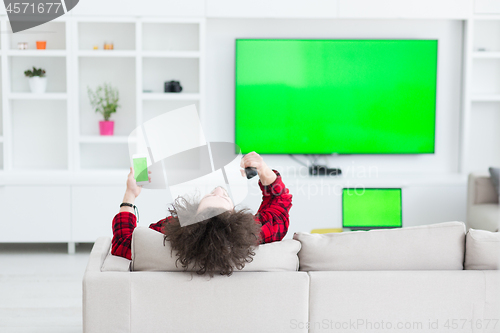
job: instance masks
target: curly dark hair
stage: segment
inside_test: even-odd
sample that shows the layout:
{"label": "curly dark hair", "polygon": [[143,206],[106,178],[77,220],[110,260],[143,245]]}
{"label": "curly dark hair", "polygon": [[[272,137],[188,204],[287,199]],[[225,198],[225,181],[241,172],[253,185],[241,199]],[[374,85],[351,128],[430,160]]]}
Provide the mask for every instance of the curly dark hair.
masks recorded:
{"label": "curly dark hair", "polygon": [[[177,257],[176,263],[180,263],[185,271],[194,269],[198,275],[209,274],[212,278],[216,272],[228,276],[232,275],[234,268],[240,270],[248,263],[252,261],[255,254],[254,249],[260,242],[260,225],[254,218],[253,214],[247,209],[243,209],[227,211],[214,208],[207,208],[197,214],[198,204],[182,197],[178,197],[169,209],[172,217],[163,226],[164,242],[169,241],[173,252],[175,249]],[[200,221],[186,226],[185,220]],[[179,218],[183,219],[183,228],[179,222]]]}

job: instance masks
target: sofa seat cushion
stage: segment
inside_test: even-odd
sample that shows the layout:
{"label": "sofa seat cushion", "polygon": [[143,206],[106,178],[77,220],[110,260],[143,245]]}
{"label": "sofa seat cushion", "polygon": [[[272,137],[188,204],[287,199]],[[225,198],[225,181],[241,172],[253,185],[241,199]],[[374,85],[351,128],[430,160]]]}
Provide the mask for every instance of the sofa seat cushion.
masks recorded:
{"label": "sofa seat cushion", "polygon": [[299,253],[300,271],[343,271],[374,270],[463,270],[465,239],[465,224],[461,222],[446,222],[443,223],[396,229],[385,229],[324,234],[295,233],[294,238],[303,244]]}
{"label": "sofa seat cushion", "polygon": [[[500,297],[497,271],[488,271],[484,274],[480,271],[348,271],[310,272],[310,306],[309,310],[311,327],[308,333],[341,332],[366,333],[385,332],[424,333],[463,333],[467,332],[498,333],[498,312],[498,306]],[[473,323],[473,328],[465,326],[463,322]],[[490,319],[489,324],[486,329],[486,319]]]}
{"label": "sofa seat cushion", "polygon": [[464,267],[468,270],[498,270],[500,267],[500,232],[492,232],[484,230],[478,230],[470,228],[466,236],[466,241],[465,260]]}
{"label": "sofa seat cushion", "polygon": [[[171,252],[171,248],[169,242],[164,242],[164,235],[161,233],[146,227],[139,227],[134,230],[132,237],[132,259],[131,270],[136,271],[182,271],[184,270],[180,264],[176,264],[177,258],[175,252]],[[246,264],[242,271],[264,271],[268,272],[291,271],[297,271],[299,267],[298,253],[301,246],[300,242],[293,240],[286,240],[277,242],[260,245],[255,249],[255,255],[252,262]],[[197,269],[189,268],[188,271],[194,271]]]}

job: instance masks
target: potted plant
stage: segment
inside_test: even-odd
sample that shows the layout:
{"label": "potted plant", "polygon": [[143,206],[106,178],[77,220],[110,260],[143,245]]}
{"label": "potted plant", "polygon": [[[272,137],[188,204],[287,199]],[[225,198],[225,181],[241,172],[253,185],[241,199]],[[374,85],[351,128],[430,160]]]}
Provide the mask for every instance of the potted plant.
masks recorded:
{"label": "potted plant", "polygon": [[118,89],[113,88],[110,84],[106,83],[102,85],[97,87],[95,91],[92,91],[88,86],[87,89],[90,102],[96,113],[100,113],[104,117],[104,121],[99,121],[100,135],[113,135],[114,127],[114,121],[110,121],[111,114],[116,112],[116,111],[119,106],[118,102],[119,96]]}
{"label": "potted plant", "polygon": [[47,81],[47,77],[44,75],[46,74],[45,70],[40,68],[38,69],[34,67],[33,66],[33,70],[27,70],[24,72],[25,76],[29,78],[29,83],[30,89],[32,93],[39,93],[37,94],[43,93],[46,91]]}

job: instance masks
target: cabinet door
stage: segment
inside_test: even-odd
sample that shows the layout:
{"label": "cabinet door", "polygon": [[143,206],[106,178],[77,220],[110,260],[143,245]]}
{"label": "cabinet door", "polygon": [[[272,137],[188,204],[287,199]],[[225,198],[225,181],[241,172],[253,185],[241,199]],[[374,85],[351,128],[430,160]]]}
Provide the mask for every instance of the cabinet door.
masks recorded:
{"label": "cabinet door", "polygon": [[0,186],[0,242],[68,242],[70,238],[71,217],[70,212],[70,186]]}
{"label": "cabinet door", "polygon": [[205,14],[205,0],[144,0],[140,1],[132,0],[86,0],[79,2],[75,8],[71,11],[72,15],[127,16],[157,16],[170,17],[174,16],[195,17],[203,17]]}
{"label": "cabinet door", "polygon": [[281,18],[335,18],[337,15],[337,0],[315,0],[311,1],[295,0],[256,0],[252,1],[234,0],[207,0],[207,17],[251,17],[262,18],[266,17]]}
{"label": "cabinet door", "polygon": [[406,1],[396,0],[381,0],[377,1],[369,0],[339,0],[339,17],[344,18],[439,18],[443,19],[448,18],[465,18],[471,15],[472,7],[472,0],[410,0]]}

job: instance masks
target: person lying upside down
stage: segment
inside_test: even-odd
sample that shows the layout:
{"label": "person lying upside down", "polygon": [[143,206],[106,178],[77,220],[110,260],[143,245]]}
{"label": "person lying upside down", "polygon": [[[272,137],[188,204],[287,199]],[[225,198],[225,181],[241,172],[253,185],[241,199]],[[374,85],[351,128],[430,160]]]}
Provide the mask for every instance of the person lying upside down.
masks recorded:
{"label": "person lying upside down", "polygon": [[[178,261],[186,271],[188,267],[196,267],[197,274],[208,274],[212,277],[215,273],[230,276],[235,268],[241,269],[252,260],[254,246],[282,240],[287,232],[289,224],[289,211],[292,205],[292,196],[284,184],[278,171],[270,169],[258,153],[252,152],[243,157],[240,165],[243,169],[247,167],[256,167],[259,178],[259,186],[262,192],[262,202],[256,214],[252,214],[248,208],[236,208],[224,187],[217,187],[197,202],[179,196],[169,209],[170,215],[148,227],[164,234],[164,239],[169,241],[173,250],[177,253]],[[131,246],[132,234],[136,226],[136,217],[132,207],[123,206],[115,216],[112,223],[113,234],[111,254],[131,259]],[[141,191],[141,186],[136,185],[132,167],[128,177],[123,202],[133,204]],[[181,227],[178,217],[202,221]]]}

